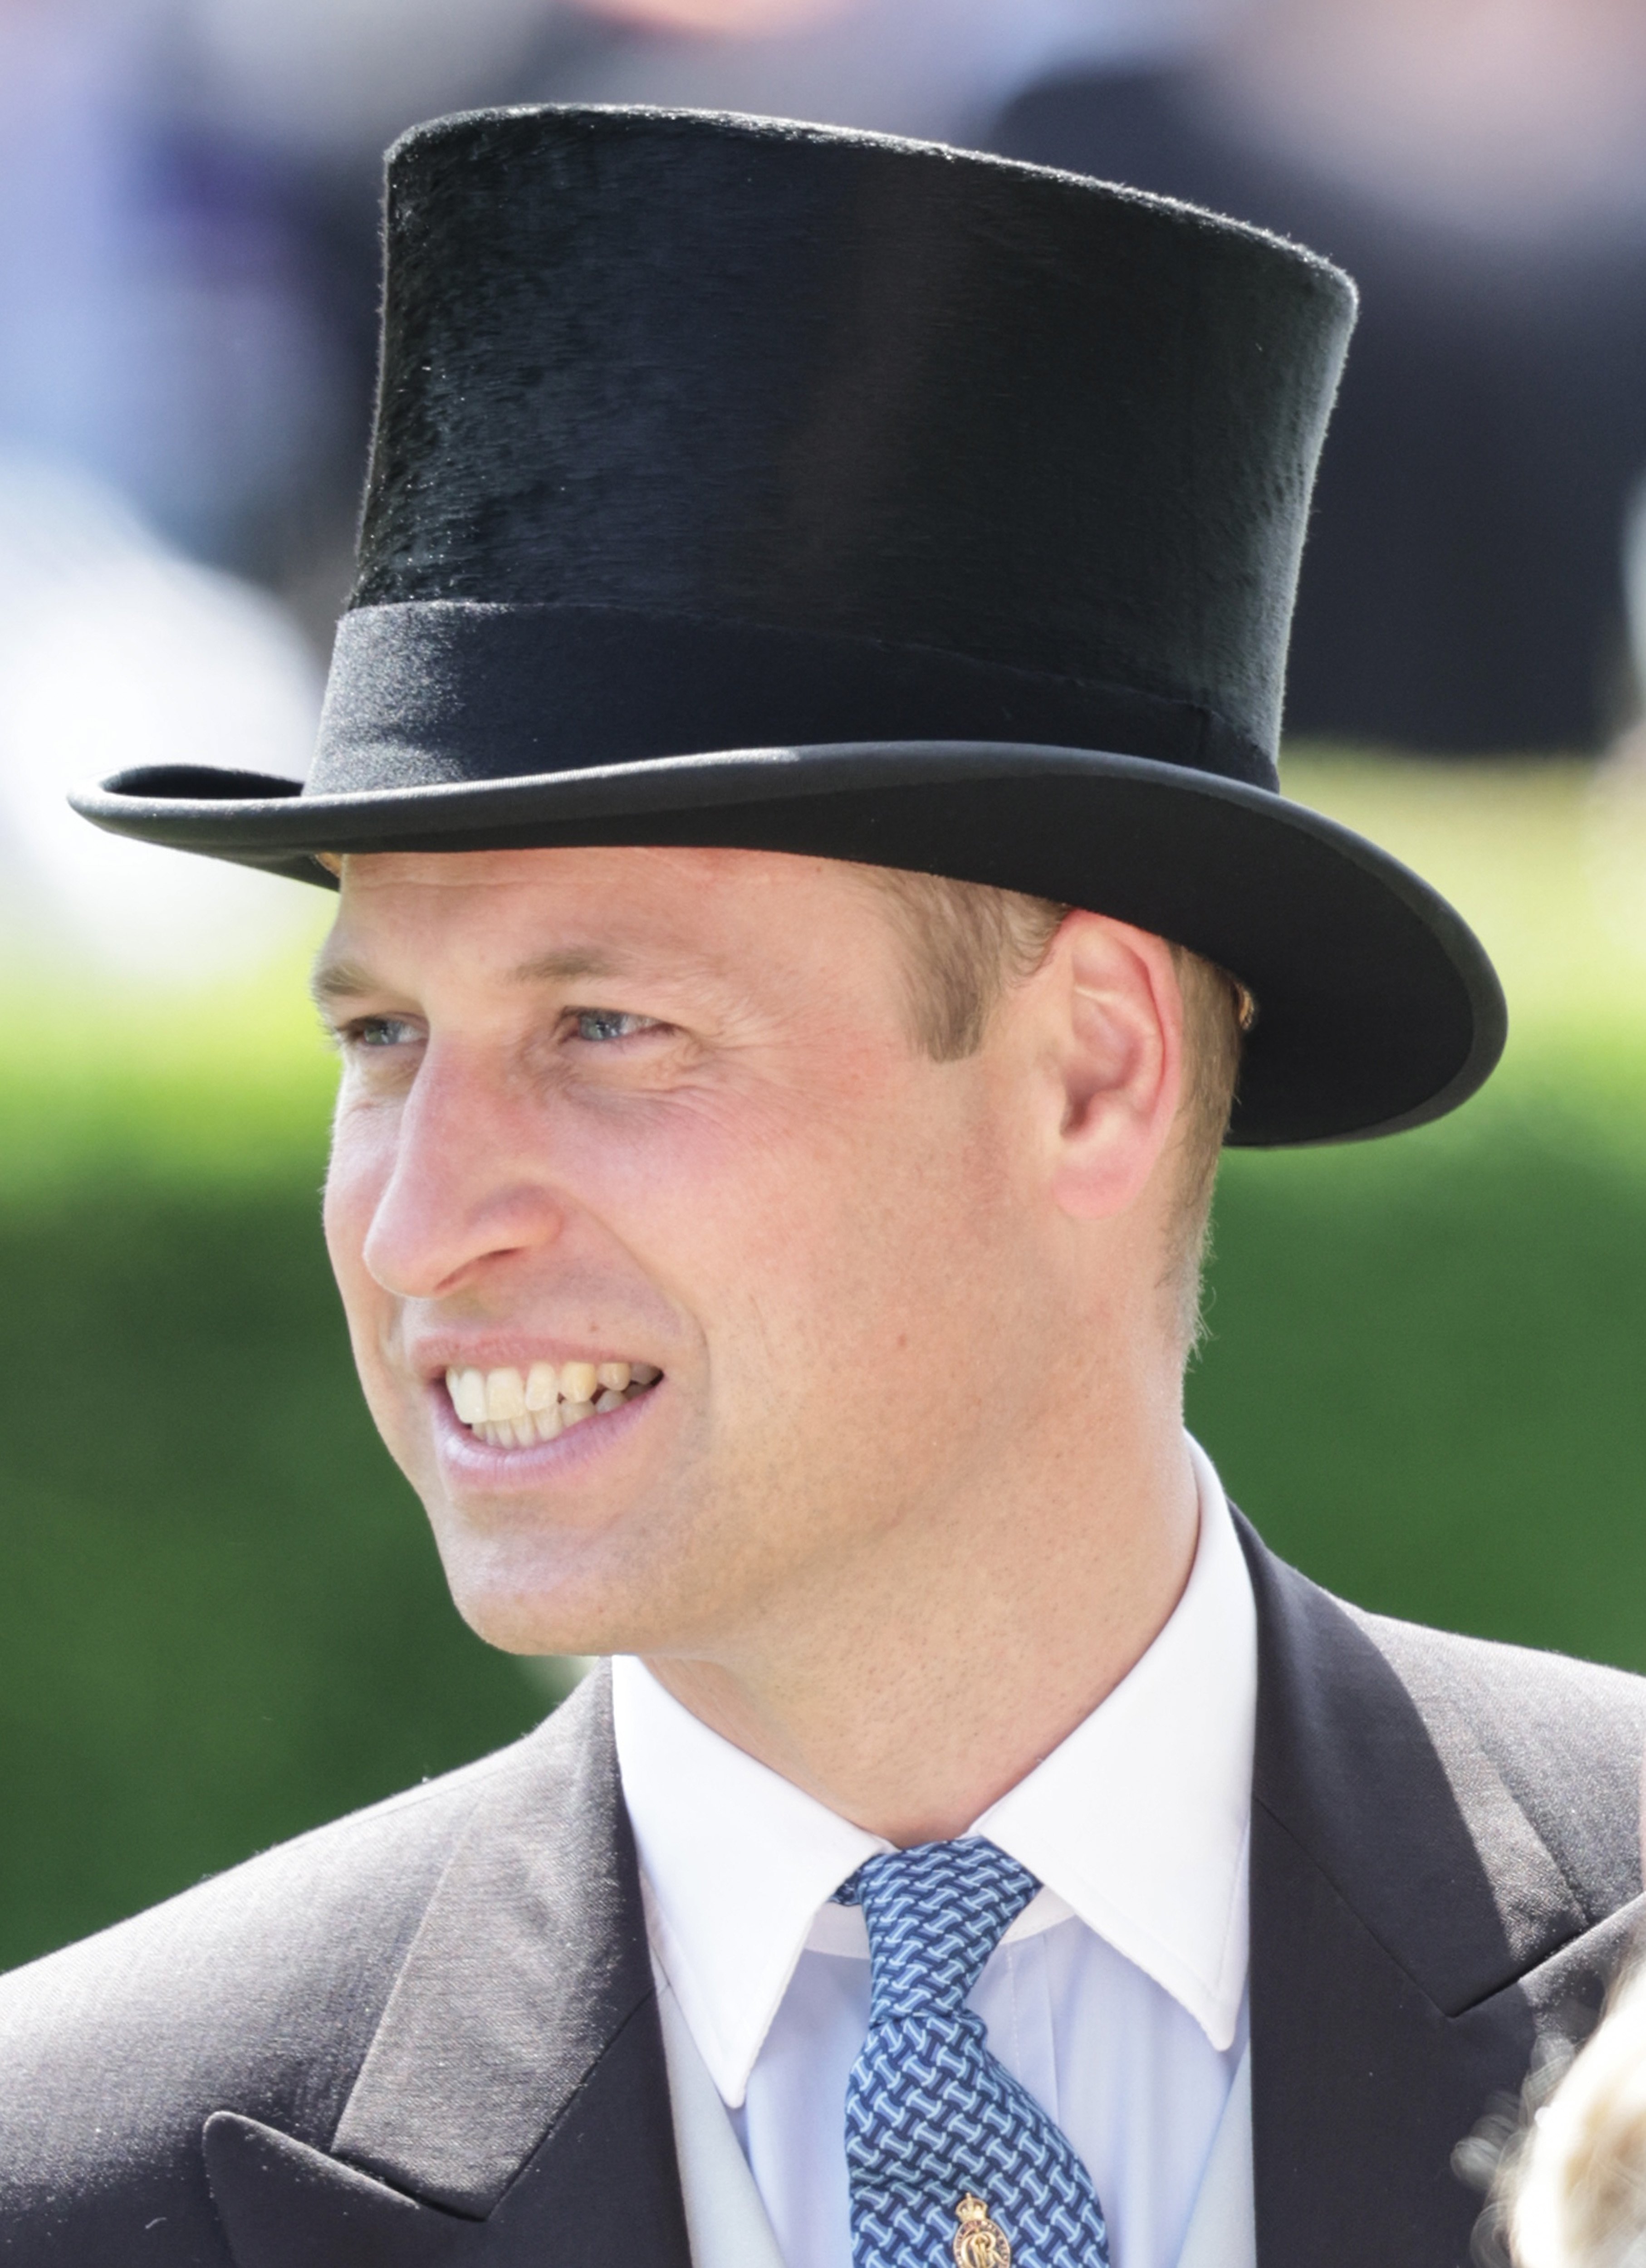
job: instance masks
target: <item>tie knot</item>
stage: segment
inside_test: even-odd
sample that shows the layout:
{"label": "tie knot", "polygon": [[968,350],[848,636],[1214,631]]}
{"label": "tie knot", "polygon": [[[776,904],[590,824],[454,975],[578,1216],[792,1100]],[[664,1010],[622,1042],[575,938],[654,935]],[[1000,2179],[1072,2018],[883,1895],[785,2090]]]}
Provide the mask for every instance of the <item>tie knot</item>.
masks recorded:
{"label": "tie knot", "polygon": [[836,1902],[862,1906],[871,1954],[871,2022],[937,2008],[959,2009],[1006,1931],[1040,1887],[1032,1874],[985,1838],[970,1837],[886,1853],[867,1861],[835,1894]]}

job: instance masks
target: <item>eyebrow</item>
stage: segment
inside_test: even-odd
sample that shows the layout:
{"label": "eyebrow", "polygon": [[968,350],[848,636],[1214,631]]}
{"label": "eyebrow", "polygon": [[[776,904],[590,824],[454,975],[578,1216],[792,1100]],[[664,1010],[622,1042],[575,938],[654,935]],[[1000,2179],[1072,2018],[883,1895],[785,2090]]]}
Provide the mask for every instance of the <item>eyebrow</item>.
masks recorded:
{"label": "eyebrow", "polygon": [[[544,953],[519,964],[509,973],[509,983],[524,986],[590,978],[602,979],[621,974],[626,965],[621,958],[593,946],[576,946]],[[311,976],[309,989],[316,1005],[322,1008],[366,996],[383,988],[364,965],[346,959],[325,959],[317,962]]]}
{"label": "eyebrow", "polygon": [[362,998],[378,988],[368,971],[358,964],[340,958],[317,961],[309,980],[310,995],[316,1006],[323,1008],[344,1001]]}
{"label": "eyebrow", "polygon": [[624,973],[629,965],[622,958],[593,946],[573,946],[535,956],[518,965],[510,973],[510,982],[524,985],[567,982],[587,977],[606,978]]}

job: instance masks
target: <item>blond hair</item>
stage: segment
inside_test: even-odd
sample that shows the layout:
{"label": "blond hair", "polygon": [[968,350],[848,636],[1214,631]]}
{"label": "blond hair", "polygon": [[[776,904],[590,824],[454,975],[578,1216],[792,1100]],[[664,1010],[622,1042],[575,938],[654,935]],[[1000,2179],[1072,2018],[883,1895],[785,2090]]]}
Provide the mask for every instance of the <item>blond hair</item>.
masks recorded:
{"label": "blond hair", "polygon": [[1506,2233],[1516,2268],[1646,2268],[1646,1962],[1638,1961],[1614,1996],[1610,2013],[1513,2146],[1499,2177],[1495,2219]]}

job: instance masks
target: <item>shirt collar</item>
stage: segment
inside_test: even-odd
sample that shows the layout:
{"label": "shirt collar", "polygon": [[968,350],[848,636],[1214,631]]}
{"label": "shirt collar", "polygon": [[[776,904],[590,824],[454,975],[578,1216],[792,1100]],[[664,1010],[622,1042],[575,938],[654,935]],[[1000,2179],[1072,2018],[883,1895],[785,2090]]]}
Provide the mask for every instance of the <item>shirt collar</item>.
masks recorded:
{"label": "shirt collar", "polygon": [[[1233,2042],[1245,1988],[1248,1949],[1247,1852],[1257,1679],[1256,1613],[1249,1577],[1223,1492],[1208,1459],[1190,1442],[1199,1498],[1199,1538],[1188,1583],[1170,1618],[1127,1676],[1056,1749],[974,1823],[1046,1886],[1008,1934],[1023,1935],[1074,1914],[1151,1977],[1192,2015],[1220,2051]],[[860,1911],[827,1905],[840,1881],[889,1844],[857,1828],[701,1724],[631,1657],[613,1661],[615,1730],[624,1794],[637,1838],[652,1946],[723,2100],[735,2108],[808,1940],[838,1949],[867,1951]]]}

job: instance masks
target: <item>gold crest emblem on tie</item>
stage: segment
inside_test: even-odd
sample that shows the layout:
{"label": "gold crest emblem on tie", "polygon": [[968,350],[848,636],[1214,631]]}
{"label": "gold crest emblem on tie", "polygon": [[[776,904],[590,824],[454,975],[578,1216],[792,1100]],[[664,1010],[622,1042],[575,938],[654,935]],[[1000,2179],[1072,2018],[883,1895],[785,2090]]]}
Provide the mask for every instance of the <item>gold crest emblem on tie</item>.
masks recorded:
{"label": "gold crest emblem on tie", "polygon": [[1011,2249],[1005,2234],[991,2216],[985,2202],[970,2191],[963,2197],[956,2209],[957,2227],[951,2243],[956,2268],[1011,2268]]}

